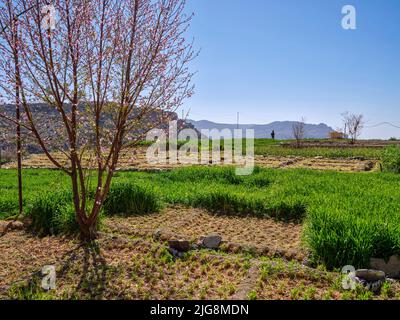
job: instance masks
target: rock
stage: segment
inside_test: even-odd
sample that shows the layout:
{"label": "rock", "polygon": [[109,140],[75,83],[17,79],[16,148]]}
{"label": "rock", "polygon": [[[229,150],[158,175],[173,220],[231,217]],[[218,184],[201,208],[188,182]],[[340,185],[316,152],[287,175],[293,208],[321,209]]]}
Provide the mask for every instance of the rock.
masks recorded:
{"label": "rock", "polygon": [[372,258],[370,260],[370,264],[371,268],[379,270],[382,270],[389,278],[400,279],[400,258],[397,256],[391,256],[388,262],[387,263],[384,259]]}
{"label": "rock", "polygon": [[371,171],[374,167],[374,163],[372,162],[367,162],[369,163],[365,164],[364,170],[367,171]]}
{"label": "rock", "polygon": [[23,230],[25,227],[24,223],[20,221],[17,221],[13,222],[11,226],[12,230]]}
{"label": "rock", "polygon": [[361,156],[358,156],[349,158],[351,160],[365,161],[365,157]]}
{"label": "rock", "polygon": [[222,240],[221,236],[214,234],[208,236],[203,239],[202,243],[205,248],[212,249],[218,249],[222,241]]}
{"label": "rock", "polygon": [[373,292],[379,292],[381,289],[384,282],[384,280],[378,280],[380,281],[373,282],[368,285],[367,284],[367,289]]}
{"label": "rock", "polygon": [[191,246],[190,247],[190,242],[185,240],[169,240],[168,243],[170,248],[175,250],[179,252],[187,252],[190,250]]}
{"label": "rock", "polygon": [[183,257],[184,253],[179,251],[172,248],[168,248],[169,251],[174,257],[181,258]]}
{"label": "rock", "polygon": [[384,282],[384,280],[375,281],[373,282],[369,282],[363,279],[356,277],[354,277],[353,280],[355,281],[360,285],[361,285],[368,290],[374,292],[374,293],[378,293],[380,290]]}
{"label": "rock", "polygon": [[360,279],[369,282],[374,282],[381,281],[385,280],[386,276],[385,272],[377,270],[364,269],[360,269],[355,272],[355,276]]}
{"label": "rock", "polygon": [[19,221],[0,221],[0,233],[2,233],[6,231],[15,231],[24,230],[25,228],[25,226],[23,222]]}
{"label": "rock", "polygon": [[313,158],[319,160],[324,159],[323,156],[317,156]]}
{"label": "rock", "polygon": [[242,251],[242,246],[240,244],[234,243],[233,244],[232,242],[227,244],[227,251],[233,253],[240,253],[241,249]]}
{"label": "rock", "polygon": [[203,242],[206,237],[207,236],[200,236],[198,241],[196,242],[196,246],[199,248],[203,247]]}
{"label": "rock", "polygon": [[162,235],[163,231],[162,229],[159,229],[155,230],[153,234],[153,238],[156,240],[160,240],[160,239]]}

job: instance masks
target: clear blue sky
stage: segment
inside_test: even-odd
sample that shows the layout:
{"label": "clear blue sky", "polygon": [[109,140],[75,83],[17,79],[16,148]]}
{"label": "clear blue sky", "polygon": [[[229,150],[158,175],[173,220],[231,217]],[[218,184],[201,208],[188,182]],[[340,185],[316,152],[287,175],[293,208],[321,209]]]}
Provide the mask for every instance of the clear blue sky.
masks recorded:
{"label": "clear blue sky", "polygon": [[[195,78],[196,94],[185,106],[186,110],[191,109],[190,118],[197,120],[205,119],[217,122],[235,123],[237,111],[241,113],[241,122],[262,124],[280,120],[297,120],[303,116],[311,123],[326,123],[334,128],[341,126],[341,113],[347,110],[356,113],[364,113],[369,126],[388,121],[400,126],[400,0],[188,0],[188,9],[194,11],[195,15],[190,33],[201,52],[192,68],[198,72]],[[344,30],[341,26],[341,8],[347,4],[354,5],[357,11],[357,30]],[[400,136],[400,130],[385,126],[377,128],[366,128],[363,134],[365,138]]]}

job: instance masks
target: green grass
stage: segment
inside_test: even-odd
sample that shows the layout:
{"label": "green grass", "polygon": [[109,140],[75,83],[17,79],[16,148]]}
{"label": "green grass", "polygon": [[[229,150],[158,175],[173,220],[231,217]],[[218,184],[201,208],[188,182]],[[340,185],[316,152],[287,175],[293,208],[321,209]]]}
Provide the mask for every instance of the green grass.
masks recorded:
{"label": "green grass", "polygon": [[[356,158],[375,159],[379,159],[382,152],[382,148],[372,147],[308,147],[304,148],[286,147],[282,146],[281,143],[288,143],[295,142],[295,140],[283,140],[261,139],[254,139],[254,151],[255,155],[274,156],[290,156],[313,157],[321,156],[327,158]],[[198,145],[199,151],[202,147],[207,146],[207,141],[199,141]],[[244,154],[246,150],[246,139],[242,139],[242,150]],[[153,142],[141,142],[140,146],[150,146]],[[311,142],[316,141],[325,141],[322,139],[306,139],[305,141]],[[178,149],[187,142],[184,141],[178,141]],[[224,141],[220,140],[220,146],[221,150],[224,150]],[[343,140],[325,140],[330,142],[334,141],[343,143]],[[212,147],[212,141],[208,141],[209,145],[210,150]],[[235,144],[231,141],[230,141],[233,149]]]}
{"label": "green grass", "polygon": [[[34,200],[38,195],[47,191],[56,190],[70,186],[70,182],[69,177],[59,171],[53,170],[41,170],[24,170],[23,177],[23,202],[25,210],[27,210],[27,205],[32,204]],[[10,170],[0,169],[0,219],[18,213],[18,200],[17,177],[16,170]]]}
{"label": "green grass", "polygon": [[104,211],[106,215],[113,215],[118,214],[126,216],[131,215],[147,214],[150,213],[158,212],[162,209],[163,205],[159,196],[150,185],[138,185],[132,182],[125,182],[117,181],[112,184],[110,191],[103,207]]}
{"label": "green grass", "polygon": [[[313,157],[321,156],[325,158],[356,158],[375,159],[379,159],[382,152],[382,148],[370,147],[319,147],[311,147],[309,146],[305,148],[284,147],[279,144],[293,142],[295,140],[288,140],[284,141],[267,139],[255,139],[254,145],[255,147],[255,154],[258,155],[281,156],[290,156]],[[308,139],[305,141],[313,142],[315,139]],[[344,142],[339,140],[338,142],[342,143]],[[323,141],[320,138],[318,141]],[[326,141],[332,141],[331,139]]]}
{"label": "green grass", "polygon": [[[308,147],[304,148],[286,147],[282,146],[281,143],[287,143],[294,142],[294,140],[283,140],[261,139],[254,139],[254,151],[255,155],[274,156],[290,156],[313,157],[321,156],[325,158],[356,158],[375,159],[379,159],[382,152],[382,148],[370,147]],[[246,149],[246,141],[244,138],[242,149],[244,153]],[[320,141],[324,141],[322,140],[306,139],[307,142]],[[342,143],[344,142],[339,140],[338,142]],[[332,141],[331,139],[326,141]],[[223,146],[222,141],[221,144]]]}
{"label": "green grass", "polygon": [[[400,194],[398,190],[400,176],[392,173],[341,173],[327,171],[323,172],[308,170],[288,170],[256,169],[253,175],[246,177],[235,176],[232,168],[182,168],[171,172],[151,173],[117,172],[114,183],[134,182],[138,186],[147,188],[150,184],[161,202],[168,204],[178,204],[196,207],[202,207],[222,214],[251,215],[262,217],[270,217],[281,220],[305,221],[304,240],[312,254],[315,263],[325,264],[328,268],[340,268],[347,264],[366,268],[370,257],[386,258],[393,254],[400,254]],[[42,170],[24,170],[26,205],[30,203],[38,194],[47,190],[54,190],[69,186],[69,180],[59,172]],[[2,217],[9,215],[17,209],[16,171],[0,170],[0,205]]]}
{"label": "green grass", "polygon": [[392,145],[385,148],[381,155],[381,163],[383,171],[391,172],[396,173],[400,173],[400,146],[396,145]]}
{"label": "green grass", "polygon": [[287,147],[283,147],[276,145],[260,145],[255,147],[255,154],[258,155],[281,156],[291,156],[312,157],[323,156],[321,157],[334,159],[337,158],[356,158],[375,159],[379,159],[382,150],[378,148],[339,148],[317,147],[297,148]]}

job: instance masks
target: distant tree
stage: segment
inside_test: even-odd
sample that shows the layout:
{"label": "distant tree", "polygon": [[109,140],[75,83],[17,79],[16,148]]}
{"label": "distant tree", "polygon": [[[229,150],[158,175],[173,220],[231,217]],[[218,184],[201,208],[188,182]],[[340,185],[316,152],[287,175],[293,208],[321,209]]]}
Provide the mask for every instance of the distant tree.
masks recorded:
{"label": "distant tree", "polygon": [[292,127],[292,133],[295,139],[296,139],[296,143],[297,147],[300,147],[301,145],[302,140],[304,139],[305,133],[305,119],[303,116],[299,122],[295,122]]}
{"label": "distant tree", "polygon": [[339,139],[344,139],[345,137],[344,131],[343,133],[339,128],[338,130],[330,132],[329,135],[330,139],[334,140]]}
{"label": "distant tree", "polygon": [[354,144],[358,138],[360,136],[365,123],[363,114],[354,114],[347,112],[342,114],[344,124],[347,129],[347,131],[351,140],[351,143]]}

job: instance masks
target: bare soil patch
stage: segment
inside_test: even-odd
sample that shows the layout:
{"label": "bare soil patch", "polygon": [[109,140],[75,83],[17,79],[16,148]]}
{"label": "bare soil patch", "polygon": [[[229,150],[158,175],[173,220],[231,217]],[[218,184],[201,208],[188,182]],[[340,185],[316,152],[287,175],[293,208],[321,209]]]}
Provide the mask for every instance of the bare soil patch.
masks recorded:
{"label": "bare soil patch", "polygon": [[263,219],[251,217],[237,217],[216,215],[205,210],[193,208],[176,207],[166,209],[162,213],[142,216],[123,218],[117,217],[106,220],[106,227],[109,232],[132,236],[153,236],[156,231],[160,231],[164,240],[174,239],[184,239],[192,241],[194,243],[204,236],[215,233],[219,234],[223,240],[222,250],[229,252],[253,251],[261,255],[272,256],[280,256],[289,259],[304,260],[306,253],[301,246],[301,239],[302,225],[291,223],[281,222],[270,219]]}
{"label": "bare soil patch", "polygon": [[[71,238],[38,238],[24,231],[13,230],[0,238],[0,299],[170,299],[276,299],[280,300],[339,299],[400,299],[400,285],[396,282],[385,286],[377,295],[361,288],[350,292],[341,288],[341,274],[308,268],[296,262],[279,259],[252,258],[247,255],[218,253],[204,250],[190,252],[180,259],[174,259],[166,249],[165,244],[147,239],[102,234],[98,241],[91,245],[83,245]],[[40,269],[46,265],[54,265],[56,269],[56,289],[46,293],[40,286],[41,280]]]}
{"label": "bare soil patch", "polygon": [[[22,231],[16,232],[12,231],[0,239],[0,299],[157,299],[227,299],[235,293],[242,279],[246,277],[248,270],[246,259],[240,257],[225,259],[207,252],[194,252],[181,259],[174,260],[162,243],[113,237],[104,235],[93,246],[81,245],[72,239],[48,238],[40,239]],[[40,270],[44,265],[55,265],[57,274],[56,289],[45,293],[40,286],[41,281]]]}
{"label": "bare soil patch", "polygon": [[[309,299],[400,299],[400,285],[396,282],[385,286],[376,296],[360,287],[354,291],[346,291],[341,286],[341,275],[306,267],[294,260],[264,257],[250,254],[239,254],[200,250],[189,251],[182,259],[172,257],[162,239],[156,240],[148,236],[154,229],[161,226],[186,237],[196,238],[199,234],[210,232],[219,232],[225,238],[239,242],[250,244],[275,241],[279,247],[296,248],[300,246],[299,226],[282,225],[272,221],[249,218],[236,218],[216,217],[197,209],[191,212],[182,208],[174,208],[157,215],[141,217],[107,219],[106,224],[109,230],[100,234],[99,240],[90,245],[84,245],[72,238],[53,237],[39,238],[24,230],[10,230],[0,238],[0,299],[184,299],[275,299],[286,300]],[[44,265],[54,265],[56,269],[56,289],[46,293],[40,286],[42,277],[40,271]],[[177,215],[189,218],[176,220]]]}
{"label": "bare soil patch", "polygon": [[301,168],[319,170],[330,170],[344,172],[365,172],[378,170],[378,160],[343,159],[333,159],[317,157],[316,158],[294,157],[286,157],[256,156],[256,164],[259,166],[268,168],[285,169]]}
{"label": "bare soil patch", "polygon": [[[319,170],[331,170],[349,172],[360,172],[377,170],[378,160],[350,159],[333,159],[317,157],[316,158],[296,157],[268,156],[256,155],[254,159],[256,165],[261,167],[278,169],[283,168],[305,168]],[[146,157],[146,148],[139,148],[134,150],[129,154],[122,155],[118,165],[118,170],[139,171],[156,171],[169,170],[190,165],[176,164],[148,164]],[[35,169],[53,169],[54,165],[49,161],[45,155],[41,154],[35,154],[28,157],[23,160],[23,167]],[[60,153],[55,153],[54,158],[61,163],[66,163],[66,159],[64,155]],[[16,163],[10,163],[2,167],[9,169],[16,169]],[[91,163],[92,159],[86,158],[87,166]],[[224,165],[223,158],[220,165]]]}

